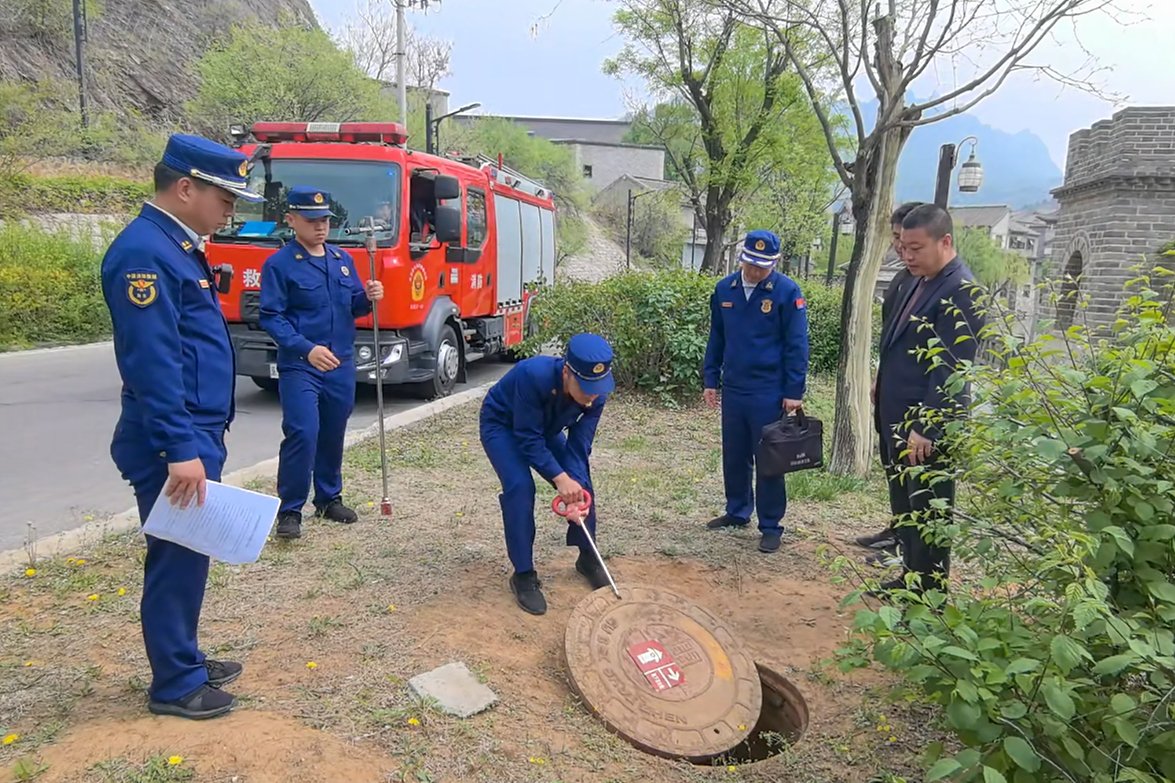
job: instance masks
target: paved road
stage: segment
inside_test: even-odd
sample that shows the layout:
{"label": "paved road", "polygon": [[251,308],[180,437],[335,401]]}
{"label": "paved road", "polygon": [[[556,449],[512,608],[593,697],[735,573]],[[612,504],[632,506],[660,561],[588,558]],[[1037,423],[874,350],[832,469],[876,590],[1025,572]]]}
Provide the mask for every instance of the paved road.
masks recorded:
{"label": "paved road", "polygon": [[[62,349],[0,355],[0,430],[3,434],[3,447],[0,451],[0,481],[4,502],[0,517],[0,552],[23,546],[30,522],[34,525],[36,539],[76,527],[89,521],[125,511],[135,505],[131,489],[120,477],[109,456],[110,437],[119,413],[120,382],[110,343]],[[246,377],[237,382],[237,415],[228,438],[229,455],[226,473],[276,456],[281,439],[280,408],[277,398],[256,388]],[[375,389],[361,386],[349,427],[360,430],[377,421]],[[510,365],[490,359],[470,366],[469,385],[477,385],[497,379]],[[385,396],[385,413],[391,414],[422,403],[390,390]]]}

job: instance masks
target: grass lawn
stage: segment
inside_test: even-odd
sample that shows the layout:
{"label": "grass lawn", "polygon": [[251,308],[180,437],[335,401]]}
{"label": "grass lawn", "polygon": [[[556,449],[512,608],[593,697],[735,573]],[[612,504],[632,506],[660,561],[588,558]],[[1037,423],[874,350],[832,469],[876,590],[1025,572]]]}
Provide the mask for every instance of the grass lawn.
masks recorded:
{"label": "grass lawn", "polygon": [[[393,519],[378,516],[380,492],[378,444],[362,444],[347,455],[347,495],[364,517],[351,527],[310,520],[299,542],[271,542],[256,565],[212,568],[201,628],[201,641],[210,656],[243,661],[246,673],[229,688],[242,704],[229,716],[199,723],[152,716],[145,709],[146,662],[138,622],[143,547],[131,536],[114,537],[70,560],[38,562],[35,575],[15,574],[0,582],[0,762],[0,780],[154,783],[183,780],[248,783],[303,781],[505,781],[623,783],[712,780],[853,783],[888,774],[911,775],[921,750],[934,736],[934,713],[912,699],[889,699],[895,682],[876,670],[844,677],[828,664],[851,625],[853,610],[838,607],[851,585],[833,583],[821,561],[825,545],[859,556],[845,539],[876,527],[886,516],[881,479],[858,483],[813,472],[789,479],[791,537],[776,555],[759,554],[755,530],[710,533],[703,526],[722,506],[718,416],[704,408],[672,409],[618,397],[604,415],[592,460],[600,513],[600,544],[619,583],[648,583],[678,592],[723,618],[760,662],[789,678],[806,699],[812,717],[806,735],[778,755],[756,764],[699,766],[651,757],[608,732],[571,693],[561,654],[568,615],[590,589],[573,568],[575,551],[563,546],[563,522],[548,511],[553,491],[540,486],[536,559],[551,609],[541,618],[519,611],[510,595],[495,477],[478,443],[476,402],[389,434]],[[412,698],[407,679],[450,661],[463,661],[499,695],[498,704],[470,719],[453,719]],[[817,380],[812,410],[831,428],[831,385]]]}

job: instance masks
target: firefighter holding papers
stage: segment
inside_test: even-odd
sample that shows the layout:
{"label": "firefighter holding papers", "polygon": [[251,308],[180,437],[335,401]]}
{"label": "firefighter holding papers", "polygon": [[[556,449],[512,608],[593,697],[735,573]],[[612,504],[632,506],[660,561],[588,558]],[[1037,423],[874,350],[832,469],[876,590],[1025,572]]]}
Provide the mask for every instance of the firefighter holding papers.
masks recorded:
{"label": "firefighter holding papers", "polygon": [[[611,371],[613,352],[607,341],[594,334],[583,333],[572,336],[563,357],[537,356],[519,362],[489,390],[480,412],[480,440],[502,484],[501,503],[507,552],[515,571],[509,582],[520,608],[532,614],[543,615],[547,607],[533,561],[536,489],[532,469],[553,486],[566,504],[583,503],[585,489],[593,499],[584,522],[594,539],[596,532],[596,504],[591,481],[589,460],[597,426],[614,383]],[[569,522],[565,543],[581,549],[575,568],[596,590],[609,583],[578,523]]]}
{"label": "firefighter holding papers", "polygon": [[330,193],[313,187],[295,186],[289,191],[287,220],[296,238],[266,260],[261,275],[260,324],[278,345],[277,359],[284,439],[280,445],[277,490],[281,500],[276,531],[279,538],[298,538],[301,534],[302,510],[309,496],[312,473],[315,494],[313,500],[318,515],[347,525],[358,520],[355,512],[342,503],[342,464],[346,424],[354,406],[356,377],[353,353],[356,318],[370,313],[374,303],[383,299],[383,285],[374,279],[362,285],[350,255],[326,241],[331,226]]}
{"label": "firefighter holding papers", "polygon": [[711,329],[704,361],[704,401],[717,408],[721,386],[721,423],[726,513],[707,523],[710,529],[748,526],[752,510],[757,510],[761,552],[770,553],[779,550],[787,498],[784,478],[758,478],[752,490],[753,456],[763,428],[800,408],[805,389],[809,355],[806,307],[798,283],[773,268],[780,257],[780,240],[771,231],[749,231],[741,255],[741,269],[719,281],[711,297]]}
{"label": "firefighter holding papers", "polygon": [[[112,438],[111,457],[124,478],[133,488],[142,524],[157,501],[185,508],[205,502],[208,480],[219,481],[226,458],[225,434],[234,416],[234,358],[228,329],[220,307],[214,277],[205,257],[202,239],[232,218],[238,196],[257,203],[263,199],[247,190],[248,163],[243,154],[197,136],[171,135],[154,175],[154,197],[112,243],[101,264],[102,292],[112,318],[114,354],[122,381],[121,413]],[[148,709],[153,713],[193,719],[211,718],[231,711],[237,700],[222,688],[242,674],[241,663],[208,659],[196,643],[210,557],[176,543],[147,535],[143,590],[140,611],[143,638],[152,673]]]}

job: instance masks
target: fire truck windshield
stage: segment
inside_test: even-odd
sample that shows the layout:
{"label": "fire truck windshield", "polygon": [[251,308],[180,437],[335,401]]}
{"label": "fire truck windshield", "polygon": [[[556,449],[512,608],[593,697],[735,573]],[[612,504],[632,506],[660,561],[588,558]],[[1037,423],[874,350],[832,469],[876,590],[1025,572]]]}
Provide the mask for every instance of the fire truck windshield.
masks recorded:
{"label": "fire truck windshield", "polygon": [[235,216],[231,224],[215,235],[216,241],[251,243],[282,243],[293,238],[293,232],[286,223],[287,195],[290,188],[297,185],[311,185],[330,193],[329,207],[335,215],[330,221],[331,229],[327,242],[343,245],[363,244],[363,235],[347,235],[343,229],[358,227],[368,216],[389,230],[375,234],[381,245],[395,243],[399,233],[401,190],[401,169],[398,163],[277,158],[257,161],[250,174],[249,187],[255,192],[266,194],[263,203],[238,202]]}

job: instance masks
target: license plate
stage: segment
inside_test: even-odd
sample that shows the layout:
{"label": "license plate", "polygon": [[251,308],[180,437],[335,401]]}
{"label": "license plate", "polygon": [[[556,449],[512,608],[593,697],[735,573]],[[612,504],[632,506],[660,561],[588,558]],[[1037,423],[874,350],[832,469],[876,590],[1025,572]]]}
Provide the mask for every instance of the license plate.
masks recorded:
{"label": "license plate", "polygon": [[269,363],[269,377],[272,379],[277,379],[279,376],[277,367],[276,363]]}

